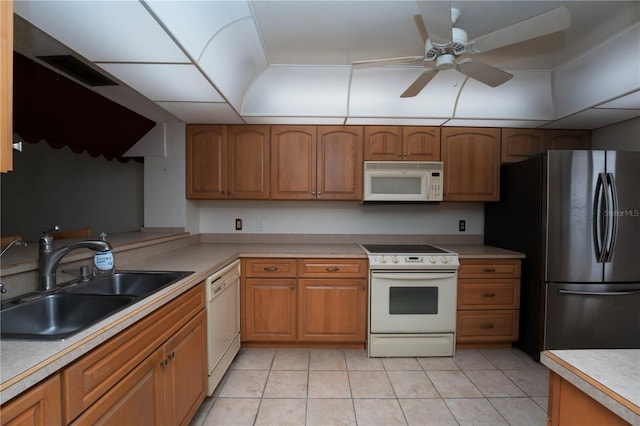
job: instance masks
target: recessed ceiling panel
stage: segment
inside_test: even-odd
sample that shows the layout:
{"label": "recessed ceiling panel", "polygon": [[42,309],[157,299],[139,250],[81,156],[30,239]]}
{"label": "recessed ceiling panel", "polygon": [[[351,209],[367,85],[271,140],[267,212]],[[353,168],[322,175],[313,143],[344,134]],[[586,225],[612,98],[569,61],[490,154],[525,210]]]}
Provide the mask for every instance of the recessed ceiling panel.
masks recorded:
{"label": "recessed ceiling panel", "polygon": [[457,96],[465,77],[455,72],[440,72],[422,91],[418,96],[409,98],[400,98],[400,96],[425,69],[420,67],[382,67],[353,70],[349,107],[349,116],[360,117],[447,118],[452,116]]}
{"label": "recessed ceiling panel", "polygon": [[148,12],[141,3],[134,1],[15,1],[14,12],[44,31],[91,61],[120,62],[188,62],[187,58],[169,36]]}
{"label": "recessed ceiling panel", "polygon": [[508,70],[515,76],[510,80],[495,88],[486,85],[476,80],[469,78],[462,89],[455,112],[455,118],[479,119],[515,119],[550,120],[554,118],[551,82],[551,72],[520,71]]}
{"label": "recessed ceiling panel", "polygon": [[595,108],[606,108],[629,109],[640,109],[640,91],[636,91],[625,96],[623,96],[605,103],[599,105]]}
{"label": "recessed ceiling panel", "polygon": [[242,110],[242,115],[263,116],[334,116],[345,117],[347,110],[347,100],[348,86],[350,67],[269,67],[254,83],[248,92]]}
{"label": "recessed ceiling panel", "polygon": [[150,64],[128,63],[99,63],[98,65],[114,76],[141,93],[148,98],[154,101],[185,101],[208,102],[224,102],[223,98],[207,80],[194,65],[184,64]]}
{"label": "recessed ceiling panel", "polygon": [[195,61],[197,61],[212,37],[223,28],[239,18],[252,16],[248,2],[243,0],[229,1],[161,1],[154,0],[145,2],[168,28],[180,43],[189,53]]}
{"label": "recessed ceiling panel", "polygon": [[556,121],[542,127],[554,129],[587,129],[592,130],[630,119],[640,116],[640,110],[627,110],[605,109],[596,108],[587,110]]}

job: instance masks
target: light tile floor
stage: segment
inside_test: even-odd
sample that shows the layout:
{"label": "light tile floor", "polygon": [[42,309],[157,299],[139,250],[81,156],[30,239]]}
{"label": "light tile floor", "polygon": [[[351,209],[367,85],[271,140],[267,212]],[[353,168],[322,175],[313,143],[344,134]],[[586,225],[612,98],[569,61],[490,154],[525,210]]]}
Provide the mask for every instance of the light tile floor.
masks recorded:
{"label": "light tile floor", "polygon": [[458,350],[454,358],[368,358],[364,350],[246,349],[242,349],[212,397],[205,400],[191,426],[238,425],[385,425],[545,425],[548,388],[548,369],[517,349],[486,349]]}

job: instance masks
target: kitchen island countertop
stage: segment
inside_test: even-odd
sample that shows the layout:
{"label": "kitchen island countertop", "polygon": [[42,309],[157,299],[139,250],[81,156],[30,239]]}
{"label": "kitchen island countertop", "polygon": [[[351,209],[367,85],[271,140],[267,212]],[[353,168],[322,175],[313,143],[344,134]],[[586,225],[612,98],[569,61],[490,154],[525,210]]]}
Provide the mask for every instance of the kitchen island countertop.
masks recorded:
{"label": "kitchen island countertop", "polygon": [[584,349],[582,350],[553,350],[541,352],[541,363],[583,392],[626,421],[633,425],[640,425],[640,349]]}

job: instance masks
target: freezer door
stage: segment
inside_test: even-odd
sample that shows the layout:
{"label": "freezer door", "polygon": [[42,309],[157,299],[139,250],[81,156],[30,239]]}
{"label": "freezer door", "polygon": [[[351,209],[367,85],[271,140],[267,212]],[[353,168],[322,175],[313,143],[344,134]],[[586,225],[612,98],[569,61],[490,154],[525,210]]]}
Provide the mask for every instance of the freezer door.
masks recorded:
{"label": "freezer door", "polygon": [[547,283],[545,336],[544,349],[625,348],[640,349],[640,308],[640,283],[628,284],[559,284]]}
{"label": "freezer door", "polygon": [[604,265],[604,282],[633,282],[640,281],[640,187],[640,152],[624,152],[606,151],[606,168],[611,182],[612,204],[605,214],[611,222],[612,236],[610,240],[612,246],[607,248],[610,252],[607,261]]}
{"label": "freezer door", "polygon": [[595,249],[594,226],[595,209],[594,202],[600,174],[605,173],[605,151],[549,151],[545,165],[547,169],[543,173],[547,180],[546,185],[547,193],[543,200],[546,204],[546,211],[543,205],[543,220],[546,220],[546,263],[546,282],[603,282],[603,264],[598,262]]}

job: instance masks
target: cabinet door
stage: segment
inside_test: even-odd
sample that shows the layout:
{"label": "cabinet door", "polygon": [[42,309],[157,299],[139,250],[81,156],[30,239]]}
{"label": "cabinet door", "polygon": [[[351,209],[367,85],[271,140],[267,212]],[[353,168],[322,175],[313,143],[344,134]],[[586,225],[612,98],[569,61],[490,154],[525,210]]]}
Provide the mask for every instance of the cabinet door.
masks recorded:
{"label": "cabinet door", "polygon": [[444,191],[443,200],[448,201],[498,201],[500,185],[500,129],[490,128],[458,128],[452,127],[442,129],[441,152],[444,171]]}
{"label": "cabinet door", "polygon": [[298,340],[309,342],[344,342],[355,343],[364,342],[366,327],[366,279],[299,279],[298,306]]}
{"label": "cabinet door", "polygon": [[186,131],[186,197],[192,199],[217,199],[226,198],[226,192],[227,186],[226,181],[227,171],[226,148],[227,130],[226,126],[208,125],[188,125]]}
{"label": "cabinet door", "polygon": [[403,127],[402,131],[403,151],[403,159],[411,161],[440,161],[441,156],[440,151],[440,146],[441,132],[439,127],[423,127]]}
{"label": "cabinet door", "polygon": [[526,159],[530,156],[545,151],[545,131],[536,129],[518,129],[504,128],[501,133],[501,163],[511,163],[521,161]]}
{"label": "cabinet door", "polygon": [[0,100],[0,172],[4,173],[13,169],[13,150],[12,146],[13,140],[12,124],[13,98],[13,36],[13,21],[14,17],[13,10],[13,1],[0,1],[0,44],[2,47],[0,50],[0,93],[2,93]]}
{"label": "cabinet door", "polygon": [[59,374],[55,374],[46,380],[6,403],[1,408],[0,422],[2,426],[8,425],[15,426],[39,425],[43,426],[48,425],[62,425],[60,378]]}
{"label": "cabinet door", "polygon": [[363,131],[361,126],[319,126],[318,131],[317,185],[317,198],[327,200],[362,200],[363,165]]}
{"label": "cabinet door", "polygon": [[112,388],[100,399],[86,410],[71,425],[93,425],[97,424],[118,426],[125,425],[159,425],[164,415],[164,408],[162,395],[165,384],[162,362],[164,355],[162,347],[151,354],[123,379]]}
{"label": "cabinet door", "polygon": [[243,316],[245,324],[243,328],[245,332],[244,341],[291,342],[295,340],[296,312],[296,279],[280,279],[246,278],[245,287]]}
{"label": "cabinet door", "polygon": [[590,136],[591,136],[591,132],[587,130],[557,130],[546,130],[546,148],[552,150],[585,150],[590,149],[591,145]]}
{"label": "cabinet door", "polygon": [[316,190],[316,126],[272,126],[271,131],[271,198],[289,200],[314,199]]}
{"label": "cabinet door", "polygon": [[232,199],[269,199],[269,178],[270,138],[268,126],[229,126],[227,146],[228,158],[228,197]]}
{"label": "cabinet door", "polygon": [[173,425],[187,425],[198,409],[206,394],[207,365],[206,358],[206,311],[203,310],[171,338],[164,346],[165,392],[165,399],[164,406],[166,410],[162,420],[162,424]]}
{"label": "cabinet door", "polygon": [[402,158],[402,134],[401,127],[395,126],[364,126],[364,161],[400,161]]}

